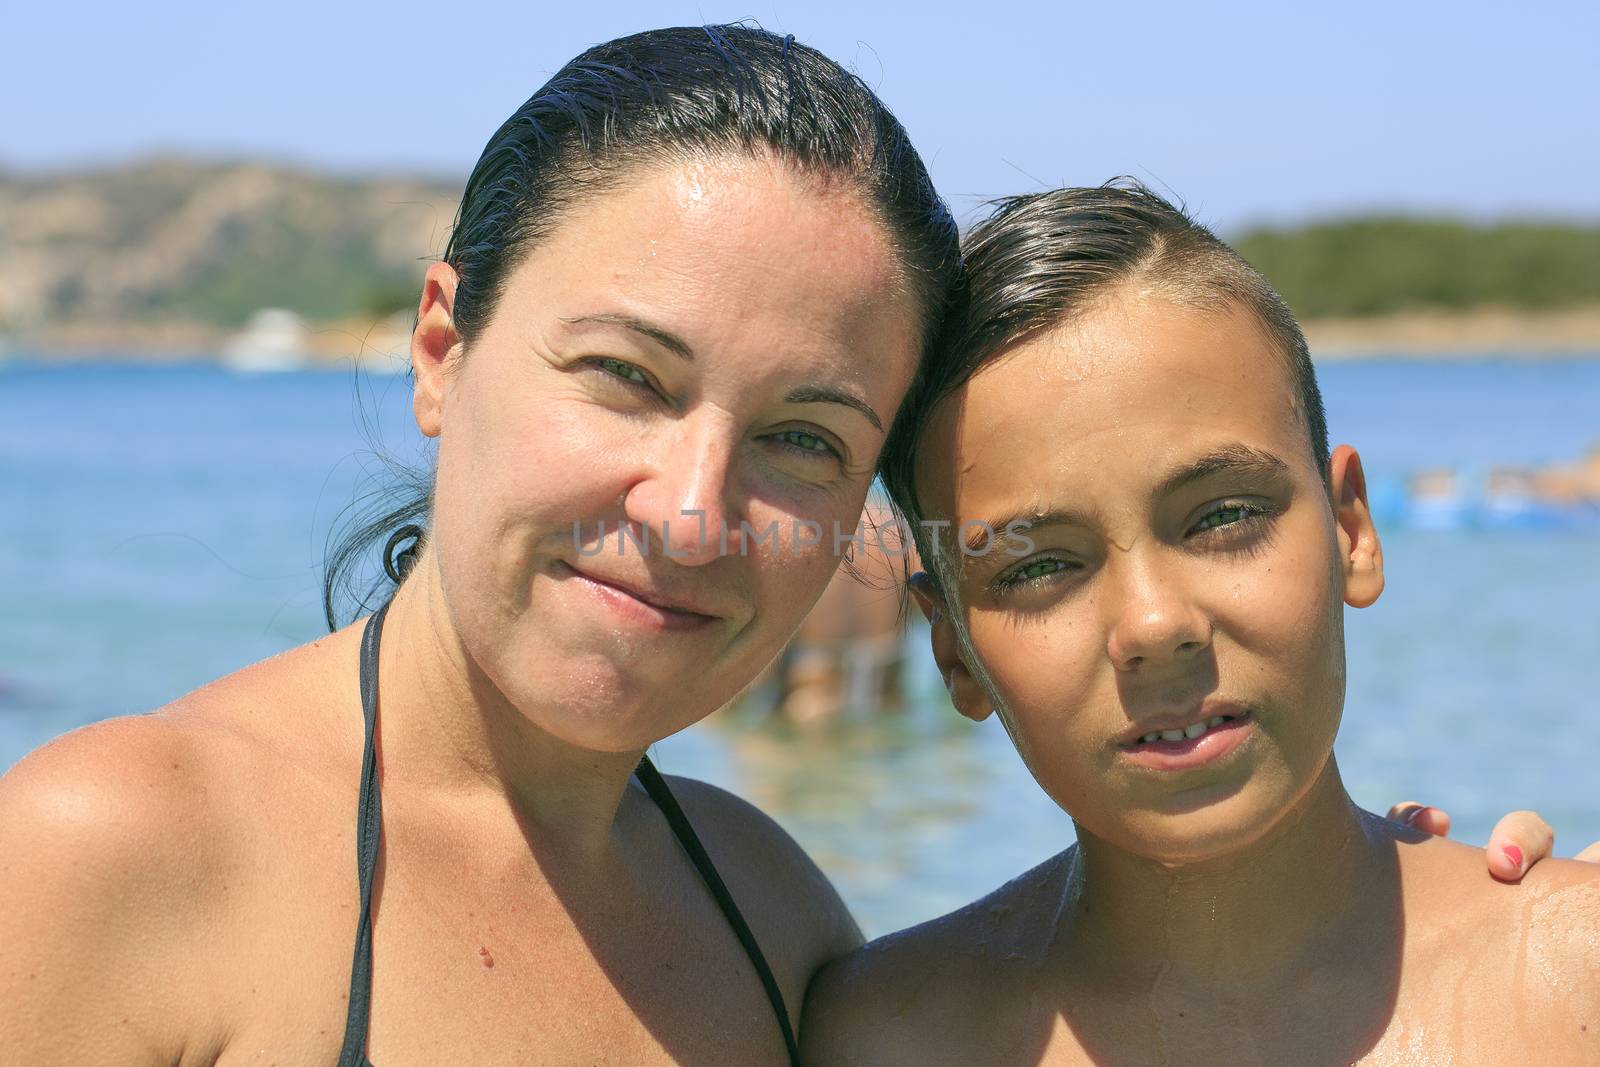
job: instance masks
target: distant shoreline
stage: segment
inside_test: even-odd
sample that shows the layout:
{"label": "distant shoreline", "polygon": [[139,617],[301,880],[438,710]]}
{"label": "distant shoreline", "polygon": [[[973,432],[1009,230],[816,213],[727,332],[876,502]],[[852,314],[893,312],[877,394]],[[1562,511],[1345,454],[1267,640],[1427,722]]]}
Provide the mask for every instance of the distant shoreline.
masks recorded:
{"label": "distant shoreline", "polygon": [[1361,318],[1308,320],[1304,325],[1311,351],[1317,359],[1354,359],[1401,355],[1406,356],[1495,357],[1500,356],[1600,358],[1600,305],[1539,312],[1490,307],[1461,311],[1415,311]]}
{"label": "distant shoreline", "polygon": [[[1545,312],[1484,308],[1462,311],[1416,311],[1360,318],[1307,320],[1304,325],[1311,351],[1319,362],[1392,357],[1419,358],[1553,358],[1600,359],[1600,305]],[[0,360],[9,355],[60,363],[113,360],[147,363],[220,363],[232,332],[194,323],[79,323],[52,327],[17,336],[0,335]],[[359,363],[405,364],[409,338],[404,322],[391,319],[352,319],[311,325],[306,334],[305,358],[309,366]]]}

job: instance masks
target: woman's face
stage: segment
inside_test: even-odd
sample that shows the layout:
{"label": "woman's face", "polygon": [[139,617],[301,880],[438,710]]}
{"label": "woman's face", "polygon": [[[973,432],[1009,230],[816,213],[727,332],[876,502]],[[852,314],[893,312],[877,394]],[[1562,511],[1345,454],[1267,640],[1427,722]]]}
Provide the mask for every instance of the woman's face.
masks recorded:
{"label": "woman's face", "polygon": [[511,275],[490,321],[468,351],[443,362],[430,353],[429,314],[443,324],[454,276],[435,266],[440,301],[431,313],[426,293],[414,351],[419,425],[440,437],[430,552],[458,637],[475,667],[537,726],[570,743],[607,752],[641,748],[699,719],[732,698],[772,658],[825,587],[839,559],[834,530],[854,531],[885,435],[916,368],[921,314],[882,226],[847,182],[827,184],[766,160],[714,159],[653,167],[575,207]]}
{"label": "woman's face", "polygon": [[[1326,763],[1339,722],[1344,688],[1342,602],[1370,602],[1382,585],[1365,562],[1340,563],[1377,546],[1353,509],[1334,510],[1310,448],[1290,374],[1260,327],[1244,312],[1205,313],[1132,292],[1113,296],[1078,321],[1033,340],[984,370],[934,413],[917,462],[922,498],[936,514],[986,522],[997,531],[1025,519],[1031,547],[1015,537],[962,561],[960,596],[973,645],[1000,695],[1006,724],[1033,776],[1084,829],[1129,851],[1174,864],[1213,857],[1257,838],[1304,795]],[[1342,448],[1335,460],[1334,497],[1359,489],[1359,460]],[[957,702],[982,700],[969,678]]]}

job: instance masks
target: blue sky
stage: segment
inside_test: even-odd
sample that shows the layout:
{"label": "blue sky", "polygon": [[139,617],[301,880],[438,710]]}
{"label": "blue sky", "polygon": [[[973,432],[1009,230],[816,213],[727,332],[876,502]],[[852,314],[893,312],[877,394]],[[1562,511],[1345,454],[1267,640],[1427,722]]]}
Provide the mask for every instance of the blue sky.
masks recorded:
{"label": "blue sky", "polygon": [[462,178],[495,126],[567,59],[590,43],[651,26],[747,18],[796,37],[857,68],[905,121],[947,197],[964,217],[985,197],[1047,185],[1093,183],[1124,172],[1161,186],[1222,227],[1371,210],[1422,211],[1484,217],[1522,215],[1600,218],[1600,4],[1556,0],[1535,5],[1436,2],[1301,4],[926,3],[677,3],[308,3],[79,4],[0,0],[7,58],[0,65],[0,165],[34,171],[171,150],[213,156],[263,156],[349,171],[396,169]]}

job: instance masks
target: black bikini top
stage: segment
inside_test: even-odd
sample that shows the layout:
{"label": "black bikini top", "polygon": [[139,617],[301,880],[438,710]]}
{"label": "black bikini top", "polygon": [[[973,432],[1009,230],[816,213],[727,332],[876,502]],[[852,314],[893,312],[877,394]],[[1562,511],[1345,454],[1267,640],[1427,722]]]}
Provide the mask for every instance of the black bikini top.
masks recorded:
{"label": "black bikini top", "polygon": [[[381,840],[382,814],[374,742],[377,713],[377,673],[380,636],[388,603],[369,619],[363,634],[360,656],[360,680],[365,729],[361,779],[358,802],[357,853],[361,902],[352,969],[347,1022],[338,1067],[372,1067],[365,1054],[369,1021],[372,969],[372,931],[371,910],[372,884]],[[659,772],[645,756],[634,773],[667,820],[671,830],[707,886],[754,967],[775,1014],[792,1067],[799,1067],[798,1047],[780,989],[750,929],[690,823]]]}

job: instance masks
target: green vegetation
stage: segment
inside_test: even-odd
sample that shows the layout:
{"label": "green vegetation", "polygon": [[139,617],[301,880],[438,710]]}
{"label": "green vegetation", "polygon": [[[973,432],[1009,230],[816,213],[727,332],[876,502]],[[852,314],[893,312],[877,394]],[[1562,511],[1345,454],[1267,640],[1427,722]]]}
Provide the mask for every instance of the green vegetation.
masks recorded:
{"label": "green vegetation", "polygon": [[[105,327],[190,324],[221,334],[237,329],[262,307],[286,307],[316,322],[414,309],[426,263],[440,252],[454,214],[459,186],[415,177],[340,177],[262,163],[152,159],[124,166],[54,175],[0,175],[0,324],[7,333],[43,333],[92,323]],[[1276,284],[1301,317],[1360,317],[1413,309],[1463,310],[1491,305],[1530,312],[1600,304],[1600,223],[1521,222],[1490,225],[1399,217],[1370,217],[1246,232],[1234,244]]]}
{"label": "green vegetation", "polygon": [[1490,305],[1529,310],[1547,310],[1600,303],[1600,226],[1524,223],[1475,226],[1455,221],[1392,217],[1373,217],[1286,229],[1260,229],[1245,234],[1233,242],[1236,248],[1273,282],[1300,317],[1363,316],[1423,308],[1455,310]]}

